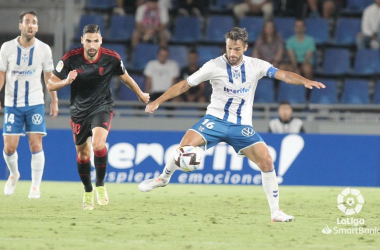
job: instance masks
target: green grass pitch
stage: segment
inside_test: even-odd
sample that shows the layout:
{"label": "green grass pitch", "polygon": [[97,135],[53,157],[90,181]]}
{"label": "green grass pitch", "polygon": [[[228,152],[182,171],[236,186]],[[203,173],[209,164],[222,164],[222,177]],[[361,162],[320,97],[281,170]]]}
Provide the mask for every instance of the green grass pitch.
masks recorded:
{"label": "green grass pitch", "polygon": [[[82,211],[81,207],[83,191],[82,184],[78,182],[42,182],[42,196],[40,200],[31,200],[27,198],[30,182],[20,181],[18,185],[15,194],[11,196],[2,196],[0,214],[0,249],[99,249],[103,250],[124,249],[231,249],[235,250],[248,249],[380,249],[380,234],[323,234],[322,229],[328,225],[331,229],[337,225],[337,218],[347,218],[337,207],[337,195],[345,188],[341,187],[324,187],[280,186],[280,204],[284,211],[295,216],[295,221],[291,223],[271,223],[269,209],[262,186],[179,185],[172,184],[149,193],[143,193],[139,191],[136,184],[106,184],[110,199],[110,205],[101,207],[96,204],[94,211]],[[380,188],[358,188],[364,196],[365,203],[360,214],[352,217],[365,219],[365,228],[380,228]],[[343,228],[352,228],[352,225],[339,225]],[[1,180],[0,185],[2,190],[5,182]]]}

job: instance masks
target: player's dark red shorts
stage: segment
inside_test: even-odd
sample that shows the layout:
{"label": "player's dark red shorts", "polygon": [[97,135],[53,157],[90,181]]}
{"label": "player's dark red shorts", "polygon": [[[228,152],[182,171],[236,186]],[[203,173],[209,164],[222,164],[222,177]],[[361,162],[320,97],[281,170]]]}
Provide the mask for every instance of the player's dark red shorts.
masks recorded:
{"label": "player's dark red shorts", "polygon": [[113,111],[101,111],[89,117],[82,121],[78,122],[74,121],[72,117],[70,120],[70,123],[72,130],[75,145],[80,145],[86,142],[87,138],[91,136],[92,136],[92,129],[96,127],[101,127],[107,130],[108,131],[110,131],[111,127],[112,119],[113,115]]}

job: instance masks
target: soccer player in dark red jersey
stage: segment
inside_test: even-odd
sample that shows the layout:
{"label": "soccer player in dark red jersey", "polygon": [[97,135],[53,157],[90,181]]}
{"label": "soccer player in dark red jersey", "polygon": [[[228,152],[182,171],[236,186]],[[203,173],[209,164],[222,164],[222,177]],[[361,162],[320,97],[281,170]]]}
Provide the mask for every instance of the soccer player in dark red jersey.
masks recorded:
{"label": "soccer player in dark red jersey", "polygon": [[71,118],[70,122],[77,151],[77,163],[79,175],[84,185],[85,191],[83,201],[83,210],[93,210],[94,206],[93,198],[94,200],[93,188],[91,181],[91,165],[90,161],[91,149],[91,145],[94,151],[94,158],[96,173],[96,188],[97,200],[99,205],[107,205],[109,201],[108,195],[104,184],[104,180],[106,172],[107,156],[106,140],[111,126],[113,111],[113,100],[111,95],[110,84],[111,79],[114,74],[118,75],[125,85],[135,92],[140,101],[147,104],[149,100],[149,93],[143,93],[137,84],[127,73],[120,57],[116,52],[101,47],[102,39],[98,25],[91,24],[84,27],[83,34],[81,38],[82,48],[74,49],[66,53],[56,67],[51,78],[49,80],[47,87],[50,91],[55,91],[69,84],[71,89],[70,108]]}

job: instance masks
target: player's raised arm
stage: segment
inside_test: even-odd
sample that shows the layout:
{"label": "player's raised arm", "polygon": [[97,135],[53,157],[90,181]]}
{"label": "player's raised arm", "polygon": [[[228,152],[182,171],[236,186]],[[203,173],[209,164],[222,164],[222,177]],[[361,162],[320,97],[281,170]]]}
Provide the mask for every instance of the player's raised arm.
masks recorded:
{"label": "player's raised arm", "polygon": [[126,71],[123,75],[120,75],[120,78],[123,83],[135,93],[140,101],[144,103],[148,103],[150,98],[149,93],[144,93],[137,84],[129,75]]}
{"label": "player's raised arm", "polygon": [[70,71],[66,79],[63,79],[63,80],[57,77],[56,75],[52,74],[52,75],[48,81],[47,84],[47,89],[50,91],[56,91],[65,86],[70,84],[76,79],[77,75],[78,74],[76,70],[72,70],[74,71]]}
{"label": "player's raised arm", "polygon": [[[49,89],[49,94],[51,98],[50,111],[49,113],[52,117],[53,120],[56,116],[57,117],[59,111],[58,106],[58,101],[57,92],[55,91],[50,91]],[[52,75],[52,71],[48,71],[50,72],[44,72],[44,79],[46,84],[47,84]]]}
{"label": "player's raised arm", "polygon": [[306,88],[313,89],[313,87],[320,89],[321,88],[325,88],[325,85],[319,82],[310,80],[303,77],[302,76],[295,73],[289,71],[279,70],[275,73],[275,78],[279,80],[283,81],[289,84],[302,85],[304,85]]}
{"label": "player's raised arm", "polygon": [[183,80],[169,88],[167,91],[154,101],[146,106],[145,112],[152,114],[161,104],[168,100],[178,96],[189,90],[191,87],[187,81],[188,80]]}

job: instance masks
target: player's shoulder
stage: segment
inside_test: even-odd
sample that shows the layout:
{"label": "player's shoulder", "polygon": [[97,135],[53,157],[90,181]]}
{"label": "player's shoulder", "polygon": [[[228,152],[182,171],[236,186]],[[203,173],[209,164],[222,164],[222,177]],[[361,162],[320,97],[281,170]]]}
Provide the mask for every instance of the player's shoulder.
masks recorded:
{"label": "player's shoulder", "polygon": [[36,38],[35,39],[35,46],[38,47],[42,48],[43,49],[50,49],[50,46],[46,43]]}
{"label": "player's shoulder", "polygon": [[83,47],[79,47],[81,48],[76,48],[69,51],[64,55],[62,59],[65,61],[69,59],[70,58],[77,56],[81,56],[83,52]]}
{"label": "player's shoulder", "polygon": [[248,56],[244,56],[244,60],[245,62],[256,66],[265,64],[269,63],[266,61],[261,59]]}
{"label": "player's shoulder", "polygon": [[2,49],[6,51],[7,51],[12,48],[17,47],[17,43],[15,39],[12,39],[12,40],[4,42],[1,46]]}
{"label": "player's shoulder", "polygon": [[101,46],[101,51],[102,55],[107,56],[105,57],[116,58],[118,60],[122,59],[121,58],[119,54],[113,50],[102,47]]}

